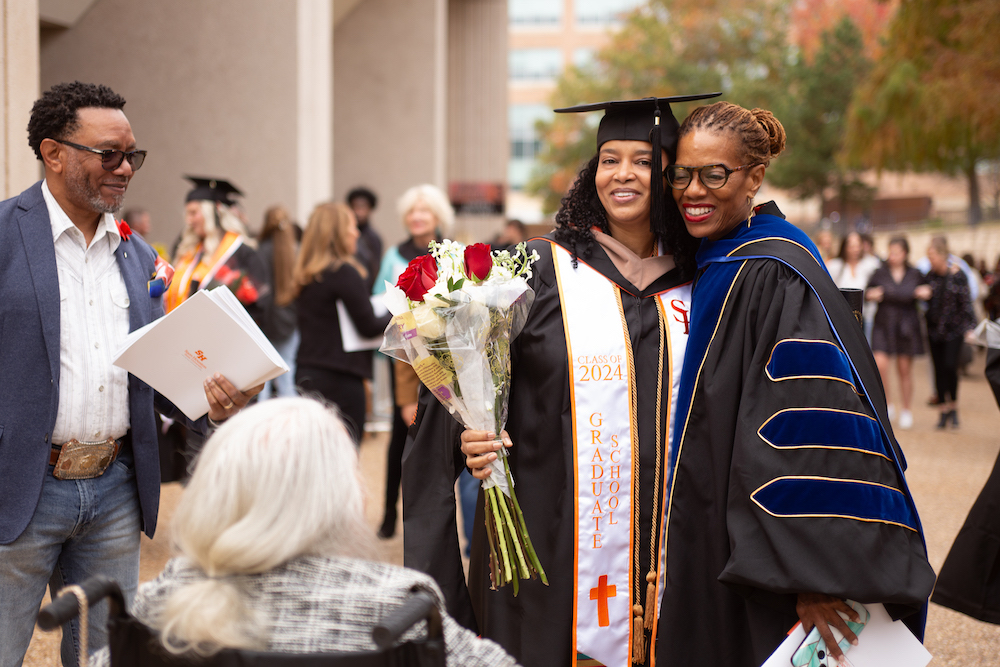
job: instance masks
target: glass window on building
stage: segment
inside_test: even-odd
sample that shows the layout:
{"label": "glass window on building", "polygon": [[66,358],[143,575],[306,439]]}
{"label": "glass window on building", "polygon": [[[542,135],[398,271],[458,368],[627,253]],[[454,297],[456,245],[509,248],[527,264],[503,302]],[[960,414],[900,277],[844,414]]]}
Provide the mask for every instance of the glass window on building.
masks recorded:
{"label": "glass window on building", "polygon": [[593,63],[595,58],[596,52],[595,48],[584,47],[576,48],[573,53],[573,64],[580,69],[585,69]]}
{"label": "glass window on building", "polygon": [[645,0],[575,0],[574,8],[576,23],[582,26],[594,27],[617,24],[624,15],[638,7],[646,4]]}
{"label": "glass window on building", "polygon": [[547,81],[555,78],[560,74],[563,65],[562,51],[557,48],[528,48],[526,49],[510,49],[509,54],[509,76],[512,81]]}
{"label": "glass window on building", "polygon": [[538,155],[541,151],[542,145],[534,125],[540,120],[550,120],[554,114],[546,104],[517,104],[508,106],[508,126],[510,146],[510,158],[508,164],[508,184],[511,189],[520,190],[526,185]]}
{"label": "glass window on building", "polygon": [[551,26],[558,25],[562,19],[563,0],[508,0],[508,12],[510,25],[519,26]]}

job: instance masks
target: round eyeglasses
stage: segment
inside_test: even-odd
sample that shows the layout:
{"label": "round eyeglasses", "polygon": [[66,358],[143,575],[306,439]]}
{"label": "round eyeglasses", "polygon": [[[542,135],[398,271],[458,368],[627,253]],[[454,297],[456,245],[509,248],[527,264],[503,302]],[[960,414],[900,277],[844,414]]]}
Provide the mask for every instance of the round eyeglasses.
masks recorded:
{"label": "round eyeglasses", "polygon": [[697,167],[670,165],[664,170],[668,182],[673,189],[684,190],[692,183],[693,174],[697,172],[701,183],[708,189],[718,189],[723,187],[728,181],[730,175],[735,172],[740,171],[751,165],[743,165],[730,169],[722,164],[716,164]]}
{"label": "round eyeglasses", "polygon": [[147,153],[145,150],[137,150],[126,152],[119,150],[107,149],[103,150],[90,147],[63,140],[52,139],[58,143],[66,145],[79,150],[86,151],[96,154],[101,155],[101,164],[103,169],[107,171],[114,171],[120,167],[123,161],[127,159],[131,167],[133,172],[139,170],[143,163]]}

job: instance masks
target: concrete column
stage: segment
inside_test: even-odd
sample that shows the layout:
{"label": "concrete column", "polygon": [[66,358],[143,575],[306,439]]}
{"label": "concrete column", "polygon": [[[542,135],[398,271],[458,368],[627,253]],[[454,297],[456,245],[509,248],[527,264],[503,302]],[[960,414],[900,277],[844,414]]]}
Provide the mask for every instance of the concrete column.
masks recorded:
{"label": "concrete column", "polygon": [[27,142],[27,128],[31,106],[39,96],[39,53],[38,0],[0,0],[0,111],[2,115],[0,122],[0,183],[2,187],[1,200],[18,194],[40,178],[41,168]]}
{"label": "concrete column", "polygon": [[333,0],[298,0],[297,11],[297,87],[297,147],[298,159],[297,204],[299,219],[304,225],[312,209],[319,203],[329,200],[332,196],[333,172]]}

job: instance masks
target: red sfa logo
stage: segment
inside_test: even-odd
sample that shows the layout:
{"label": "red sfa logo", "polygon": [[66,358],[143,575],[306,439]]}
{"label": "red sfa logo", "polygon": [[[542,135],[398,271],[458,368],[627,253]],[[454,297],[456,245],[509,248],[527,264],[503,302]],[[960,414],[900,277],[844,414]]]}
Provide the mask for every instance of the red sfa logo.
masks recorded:
{"label": "red sfa logo", "polygon": [[673,299],[670,303],[671,307],[675,312],[674,317],[675,321],[684,325],[684,334],[689,335],[689,312],[685,303],[679,299]]}

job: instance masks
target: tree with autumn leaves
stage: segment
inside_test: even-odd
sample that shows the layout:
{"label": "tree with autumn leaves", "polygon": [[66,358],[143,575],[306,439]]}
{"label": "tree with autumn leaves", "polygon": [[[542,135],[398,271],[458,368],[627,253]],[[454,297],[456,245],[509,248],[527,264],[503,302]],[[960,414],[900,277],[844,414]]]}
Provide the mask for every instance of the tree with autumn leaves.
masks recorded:
{"label": "tree with autumn leaves", "polygon": [[[785,124],[789,139],[787,153],[772,165],[770,181],[804,198],[820,195],[856,200],[872,196],[857,176],[860,169],[935,170],[973,174],[978,160],[997,157],[1000,105],[1000,46],[1000,3],[992,0],[748,0],[739,4],[717,0],[651,0],[648,6],[633,12],[589,68],[570,68],[560,79],[552,101],[555,107],[614,99],[719,91],[741,106],[770,108]],[[592,155],[597,120],[572,113],[539,125],[546,149],[527,189],[544,197],[544,211],[553,212],[582,165]],[[978,220],[978,193],[970,177],[971,217]],[[676,105],[673,113],[682,120],[689,105]]]}
{"label": "tree with autumn leaves", "polygon": [[849,164],[883,169],[929,171],[964,175],[968,183],[970,225],[982,218],[977,168],[982,161],[1000,159],[1000,4],[994,0],[901,0],[888,32],[884,56],[875,65],[870,77],[858,88],[850,113],[845,152]]}

